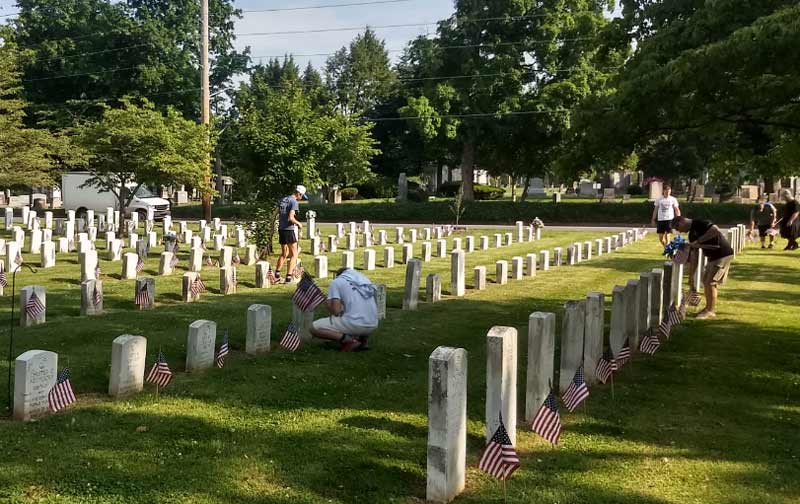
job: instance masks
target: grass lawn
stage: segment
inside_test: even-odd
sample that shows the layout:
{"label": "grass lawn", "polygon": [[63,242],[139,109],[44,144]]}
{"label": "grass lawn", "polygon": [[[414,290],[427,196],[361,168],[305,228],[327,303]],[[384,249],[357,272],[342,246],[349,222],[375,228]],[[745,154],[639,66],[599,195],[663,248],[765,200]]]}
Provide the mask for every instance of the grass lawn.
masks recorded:
{"label": "grass lawn", "polygon": [[[240,268],[240,293],[225,297],[212,293],[193,305],[180,303],[180,278],[188,253],[181,252],[182,267],[172,277],[156,277],[157,310],[141,313],[133,310],[133,280],[118,280],[121,264],[103,262],[106,316],[79,318],[79,274],[75,255],[60,256],[57,268],[18,275],[18,286],[35,283],[48,287],[48,324],[18,331],[14,355],[35,347],[59,352],[59,366],[70,365],[80,403],[67,411],[30,424],[0,420],[0,502],[95,503],[161,502],[166,503],[416,503],[424,501],[427,423],[427,358],[438,345],[459,346],[469,350],[467,489],[457,502],[502,502],[502,487],[475,468],[483,442],[485,379],[485,335],[492,325],[511,325],[526,334],[529,313],[552,310],[561,316],[564,302],[596,289],[606,293],[609,310],[611,287],[662,263],[654,236],[643,242],[574,267],[539,272],[538,276],[454,298],[410,312],[400,311],[404,266],[383,270],[380,246],[373,281],[389,285],[388,314],[368,352],[344,355],[325,345],[309,345],[292,354],[278,350],[254,358],[243,354],[246,308],[259,302],[273,306],[273,346],[290,319],[290,287],[255,290],[253,267]],[[752,250],[737,258],[716,321],[688,321],[654,357],[639,357],[615,378],[615,401],[608,387],[593,387],[586,410],[564,415],[564,434],[557,450],[520,426],[517,438],[523,466],[508,484],[509,503],[795,503],[800,499],[800,341],[797,333],[798,257],[785,252]],[[125,333],[148,337],[148,367],[161,346],[178,378],[157,400],[150,389],[128,401],[111,402],[106,397],[112,338]],[[187,326],[200,317],[217,321],[220,332],[230,327],[233,352],[225,368],[197,375],[182,374]],[[485,264],[492,281],[494,260],[601,236],[587,232],[545,232],[545,240],[466,255],[469,290],[473,265]],[[449,258],[423,264],[423,275],[441,273],[445,290],[449,289]],[[519,412],[524,411],[525,337],[520,338]],[[215,268],[202,275],[210,288],[219,285]],[[156,254],[148,260],[145,274],[156,274]],[[0,363],[0,391],[5,391],[6,362]],[[331,254],[331,270],[339,267],[341,254]],[[4,351],[9,340],[5,331],[0,342]]]}

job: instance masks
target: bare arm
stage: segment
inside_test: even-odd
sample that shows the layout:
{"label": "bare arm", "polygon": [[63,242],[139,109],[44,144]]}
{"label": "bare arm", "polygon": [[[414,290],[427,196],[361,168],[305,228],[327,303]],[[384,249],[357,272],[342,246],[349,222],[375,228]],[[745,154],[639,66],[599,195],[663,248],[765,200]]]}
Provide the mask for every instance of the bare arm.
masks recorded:
{"label": "bare arm", "polygon": [[652,215],[651,220],[654,224],[655,223],[657,219],[657,214],[658,208],[659,207],[655,206]]}
{"label": "bare arm", "polygon": [[344,307],[340,299],[332,299],[327,301],[328,311],[334,316],[340,316],[344,311]]}
{"label": "bare arm", "polygon": [[799,215],[800,217],[800,212],[794,212],[789,218],[787,222],[787,226],[792,226],[798,218]]}
{"label": "bare arm", "polygon": [[296,213],[294,210],[290,210],[288,217],[289,222],[297,226],[300,228],[302,227],[302,223],[298,221],[296,217]]}
{"label": "bare arm", "polygon": [[681,211],[679,205],[678,206],[677,204],[673,206],[674,210],[674,213],[676,217],[679,216],[681,216]]}

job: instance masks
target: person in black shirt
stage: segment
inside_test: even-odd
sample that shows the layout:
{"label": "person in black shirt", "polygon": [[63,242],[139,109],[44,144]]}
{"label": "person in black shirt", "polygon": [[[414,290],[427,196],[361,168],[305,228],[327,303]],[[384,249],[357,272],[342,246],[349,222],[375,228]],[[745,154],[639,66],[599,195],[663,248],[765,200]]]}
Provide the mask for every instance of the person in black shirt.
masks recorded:
{"label": "person in black shirt", "polygon": [[712,318],[716,316],[715,312],[718,293],[718,286],[723,284],[727,278],[734,253],[729,242],[717,226],[707,220],[676,217],[673,221],[673,228],[681,232],[688,232],[689,246],[694,249],[702,249],[708,260],[707,266],[702,276],[702,280],[706,302],[705,308],[698,313],[697,318],[702,319]]}
{"label": "person in black shirt", "polygon": [[800,209],[798,206],[798,201],[793,197],[791,192],[787,189],[783,189],[780,194],[785,203],[780,226],[781,236],[788,240],[788,244],[784,250],[794,250],[798,248],[797,240],[800,235],[800,221],[798,217],[800,214]]}

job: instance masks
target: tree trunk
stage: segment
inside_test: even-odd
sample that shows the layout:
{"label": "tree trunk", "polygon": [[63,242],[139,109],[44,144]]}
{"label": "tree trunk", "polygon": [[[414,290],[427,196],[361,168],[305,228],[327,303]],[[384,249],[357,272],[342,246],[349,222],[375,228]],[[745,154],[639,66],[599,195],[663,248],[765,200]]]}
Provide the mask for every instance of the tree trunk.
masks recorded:
{"label": "tree trunk", "polygon": [[516,194],[516,187],[517,189],[516,180],[515,178],[512,174],[509,178],[509,181],[511,186],[511,190],[512,202],[516,202],[517,201]]}
{"label": "tree trunk", "polygon": [[462,152],[461,165],[462,185],[463,197],[464,201],[474,201],[474,156],[475,152],[473,143],[468,141],[464,143]]}
{"label": "tree trunk", "polygon": [[222,169],[222,164],[221,159],[219,155],[217,155],[215,161],[214,171],[217,178],[216,183],[216,189],[218,193],[218,200],[221,204],[225,204],[224,197],[224,185]]}
{"label": "tree trunk", "polygon": [[524,184],[522,188],[522,192],[520,198],[520,202],[522,202],[526,201],[531,178],[530,176],[526,176]]}

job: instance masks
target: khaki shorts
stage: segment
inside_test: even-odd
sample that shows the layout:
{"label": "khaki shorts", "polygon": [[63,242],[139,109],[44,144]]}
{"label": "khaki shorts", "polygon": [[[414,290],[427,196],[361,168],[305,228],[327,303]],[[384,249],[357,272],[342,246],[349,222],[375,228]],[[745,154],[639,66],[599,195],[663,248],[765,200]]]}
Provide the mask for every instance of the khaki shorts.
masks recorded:
{"label": "khaki shorts", "polygon": [[341,317],[334,316],[330,316],[322,319],[315,320],[313,324],[315,330],[329,330],[353,336],[368,336],[378,328],[376,327],[366,327],[353,324]]}
{"label": "khaki shorts", "polygon": [[702,280],[704,285],[713,285],[711,286],[722,285],[726,281],[733,257],[733,255],[721,258],[715,261],[709,261],[703,274]]}

